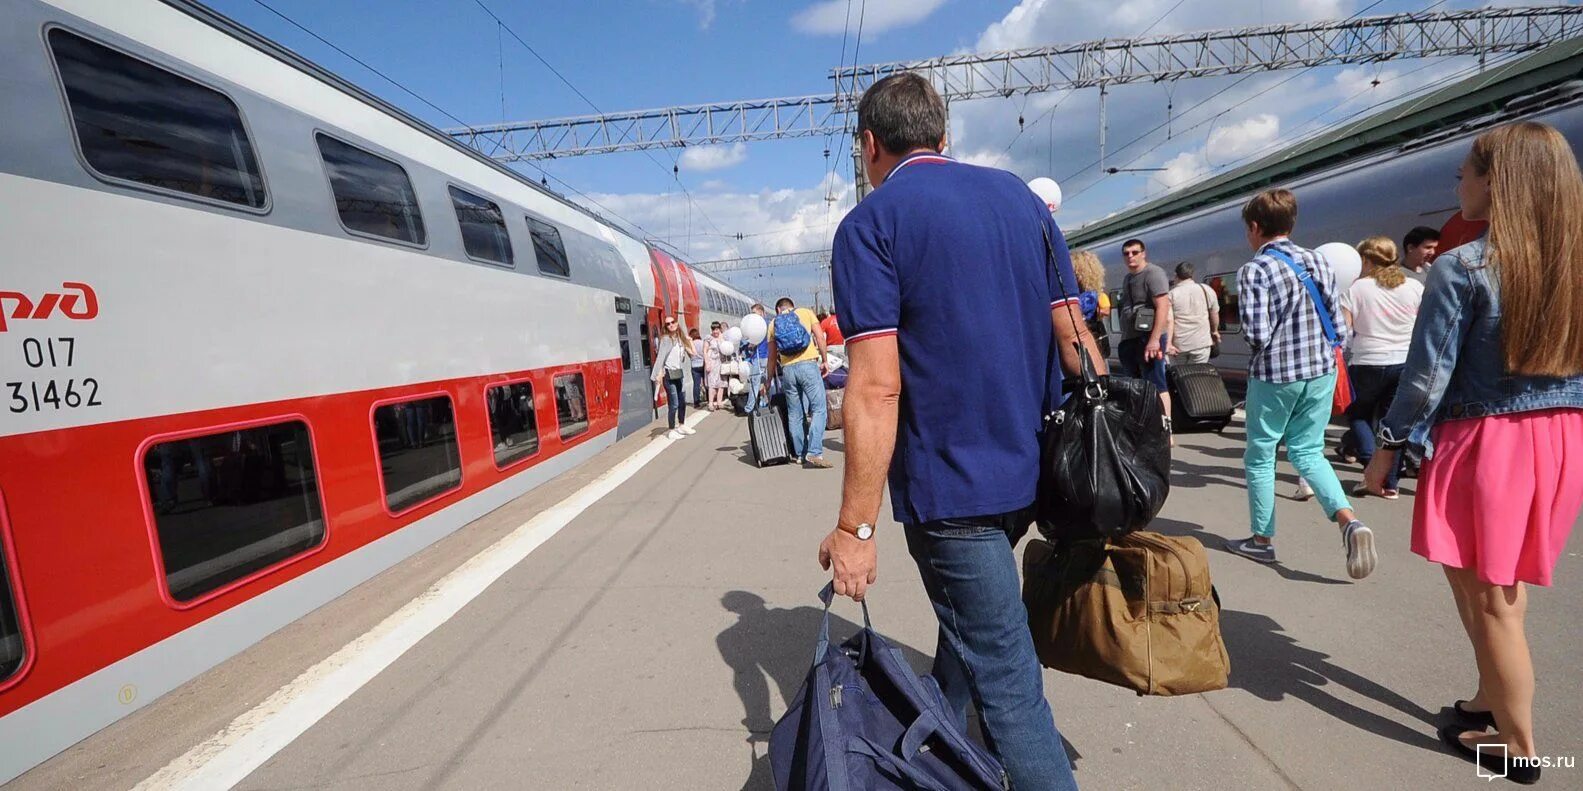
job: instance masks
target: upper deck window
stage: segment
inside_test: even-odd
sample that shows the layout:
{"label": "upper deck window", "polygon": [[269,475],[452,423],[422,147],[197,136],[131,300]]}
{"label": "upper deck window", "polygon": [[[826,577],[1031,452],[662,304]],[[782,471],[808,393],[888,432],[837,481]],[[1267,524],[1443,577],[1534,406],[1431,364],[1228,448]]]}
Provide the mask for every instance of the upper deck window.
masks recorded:
{"label": "upper deck window", "polygon": [[47,38],[57,64],[80,151],[88,166],[102,176],[160,190],[258,209],[266,205],[266,192],[261,172],[237,106],[224,94],[166,70],[61,29],[50,30]]}
{"label": "upper deck window", "polygon": [[502,212],[497,203],[452,186],[449,190],[461,229],[465,250],[468,256],[480,260],[509,266],[513,266],[513,250]]}
{"label": "upper deck window", "polygon": [[426,244],[426,234],[415,191],[405,170],[397,163],[320,133],[316,139],[329,177],[341,223],[350,231],[417,245]]}
{"label": "upper deck window", "polygon": [[559,229],[555,225],[527,215],[526,220],[530,230],[538,266],[541,272],[562,277],[570,277],[570,265]]}

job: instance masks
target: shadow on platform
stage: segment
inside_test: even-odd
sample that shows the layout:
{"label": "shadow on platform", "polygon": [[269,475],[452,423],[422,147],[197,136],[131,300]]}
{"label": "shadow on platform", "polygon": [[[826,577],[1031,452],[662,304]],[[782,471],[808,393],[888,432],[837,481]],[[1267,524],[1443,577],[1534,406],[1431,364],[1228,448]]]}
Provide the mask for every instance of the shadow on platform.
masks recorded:
{"label": "shadow on platform", "polygon": [[[1444,750],[1431,732],[1438,723],[1428,710],[1371,680],[1330,662],[1328,654],[1303,646],[1276,621],[1262,614],[1226,609],[1221,611],[1221,628],[1231,659],[1230,687],[1242,689],[1266,701],[1279,702],[1291,696],[1347,724],[1380,737],[1435,752]],[[1424,723],[1426,727],[1420,730],[1357,706],[1326,691],[1333,684]]]}

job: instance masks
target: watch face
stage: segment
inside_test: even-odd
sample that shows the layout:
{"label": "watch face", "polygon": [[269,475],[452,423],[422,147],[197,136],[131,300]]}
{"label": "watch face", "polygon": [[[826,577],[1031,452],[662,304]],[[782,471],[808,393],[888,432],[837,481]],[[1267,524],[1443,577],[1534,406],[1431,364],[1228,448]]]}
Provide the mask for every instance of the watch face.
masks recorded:
{"label": "watch face", "polygon": [[862,524],[857,527],[856,537],[857,537],[861,540],[869,540],[874,533],[874,526],[867,524]]}

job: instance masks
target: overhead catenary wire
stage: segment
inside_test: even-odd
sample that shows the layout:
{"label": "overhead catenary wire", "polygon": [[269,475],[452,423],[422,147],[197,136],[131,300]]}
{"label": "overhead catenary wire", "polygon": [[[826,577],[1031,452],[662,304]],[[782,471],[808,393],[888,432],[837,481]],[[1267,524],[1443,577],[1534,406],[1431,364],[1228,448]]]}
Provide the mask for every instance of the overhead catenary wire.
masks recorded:
{"label": "overhead catenary wire", "polygon": [[[472,0],[475,4],[488,15],[515,40],[556,77],[600,115],[606,112],[545,58],[487,5],[481,0]],[[701,217],[718,232],[720,230],[706,211],[696,205],[694,198],[679,177],[678,164],[673,161],[673,169],[668,170],[649,151],[643,150],[645,157],[675,181],[682,191],[691,207],[697,209]]]}
{"label": "overhead catenary wire", "polygon": [[[463,127],[471,127],[468,123],[384,72],[339,46],[262,0],[253,0],[253,2],[298,30],[362,67],[431,109]],[[541,178],[553,180],[598,208],[603,213],[624,223],[641,236],[647,238],[657,236],[641,225],[605,206],[589,195],[535,163],[529,163],[541,174]]]}
{"label": "overhead catenary wire", "polygon": [[[1309,73],[1316,66],[1309,66],[1278,82],[1234,104],[1211,117],[1183,130],[1178,134],[1188,132],[1216,120],[1252,100]],[[1177,117],[1184,117],[1229,91],[1235,88],[1258,74],[1254,72],[1243,76],[1234,82],[1195,104]],[[1134,145],[1163,128],[1172,124],[1169,119],[1144,132],[1111,153],[1118,153]],[[1101,164],[1102,159],[1096,159],[1059,181],[1064,185],[1072,179]],[[1381,4],[1385,0],[1376,0],[1346,18],[1343,22],[1356,19]],[[1066,196],[1065,200],[1070,201],[1104,179],[1103,175]],[[1127,162],[1118,169],[1129,166],[1171,140],[1168,138]]]}

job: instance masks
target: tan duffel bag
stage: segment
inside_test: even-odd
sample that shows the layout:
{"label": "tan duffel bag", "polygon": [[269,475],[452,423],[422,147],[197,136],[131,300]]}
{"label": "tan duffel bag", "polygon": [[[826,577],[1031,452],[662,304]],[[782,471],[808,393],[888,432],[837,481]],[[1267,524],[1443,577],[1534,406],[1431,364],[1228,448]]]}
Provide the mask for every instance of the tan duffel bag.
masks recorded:
{"label": "tan duffel bag", "polygon": [[1139,531],[1113,541],[1073,542],[1057,552],[1053,543],[1032,539],[1025,551],[1023,596],[1039,660],[1047,667],[1122,686],[1143,694],[1167,696],[1218,690],[1228,686],[1229,660],[1219,626],[1219,607],[1211,582],[1206,554],[1198,540]]}

